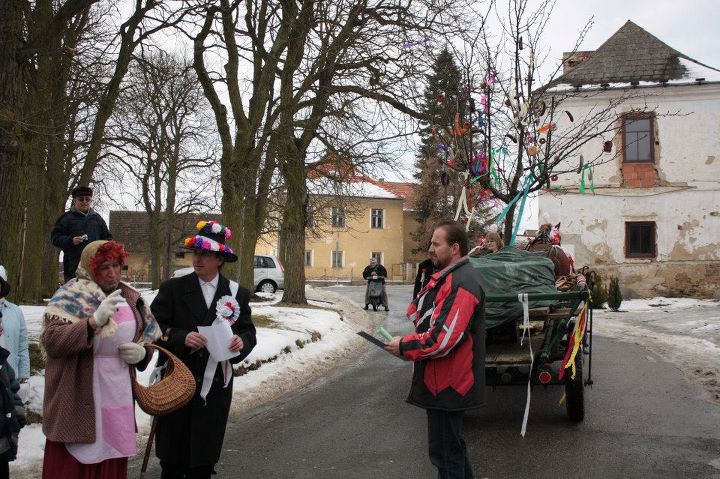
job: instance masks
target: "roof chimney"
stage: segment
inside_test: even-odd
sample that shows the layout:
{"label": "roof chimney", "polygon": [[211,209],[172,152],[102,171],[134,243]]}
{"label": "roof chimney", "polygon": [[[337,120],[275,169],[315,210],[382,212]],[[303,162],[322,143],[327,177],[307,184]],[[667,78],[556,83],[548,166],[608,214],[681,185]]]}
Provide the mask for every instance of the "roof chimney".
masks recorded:
{"label": "roof chimney", "polygon": [[563,52],[563,74],[567,73],[576,67],[581,63],[587,59],[592,55],[593,51],[578,51],[574,52]]}

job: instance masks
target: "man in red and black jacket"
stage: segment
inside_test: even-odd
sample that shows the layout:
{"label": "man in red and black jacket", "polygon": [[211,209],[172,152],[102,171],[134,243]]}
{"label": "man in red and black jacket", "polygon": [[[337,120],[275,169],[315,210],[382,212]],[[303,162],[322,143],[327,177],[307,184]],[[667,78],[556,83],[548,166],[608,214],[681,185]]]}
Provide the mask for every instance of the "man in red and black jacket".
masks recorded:
{"label": "man in red and black jacket", "polygon": [[485,378],[484,373],[485,337],[484,293],[479,283],[477,270],[470,265],[466,256],[468,252],[468,238],[464,227],[455,222],[446,222],[436,226],[429,250],[436,272],[408,308],[408,318],[414,321],[416,332],[403,337],[396,337],[386,345],[386,349],[395,355],[415,361],[412,384],[407,401],[427,410],[429,455],[431,461],[438,469],[440,478],[473,478],[472,471],[463,437],[463,414],[465,410],[481,407],[484,403]]}

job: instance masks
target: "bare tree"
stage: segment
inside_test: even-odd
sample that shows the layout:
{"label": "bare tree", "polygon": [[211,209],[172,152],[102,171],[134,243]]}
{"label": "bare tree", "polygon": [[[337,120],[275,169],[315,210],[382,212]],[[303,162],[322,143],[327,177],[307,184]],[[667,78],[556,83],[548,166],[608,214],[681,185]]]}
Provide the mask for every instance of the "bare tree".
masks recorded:
{"label": "bare tree", "polygon": [[[137,183],[137,202],[148,213],[148,250],[150,254],[150,276],[153,288],[159,287],[161,281],[169,277],[177,240],[183,226],[177,220],[191,213],[208,212],[216,207],[214,193],[216,155],[213,131],[208,126],[207,104],[190,62],[158,49],[147,55],[143,54],[131,68],[127,83],[120,95],[118,107],[111,121],[108,154],[115,161],[107,160],[106,168],[110,172],[119,172],[123,178],[119,181],[127,191],[128,182],[123,179],[129,174]],[[118,162],[124,167],[118,169]]]}
{"label": "bare tree", "polygon": [[[114,106],[119,88],[133,50],[153,33],[179,20],[157,0],[135,1],[129,19],[108,36],[108,23],[122,15],[115,10],[114,2],[80,1],[55,2],[50,0],[22,1],[13,0],[0,6],[8,9],[0,20],[0,35],[9,34],[8,43],[0,39],[12,61],[3,65],[0,83],[8,86],[2,90],[7,94],[0,102],[0,183],[4,186],[1,204],[5,217],[0,232],[0,257],[7,258],[8,267],[22,297],[27,300],[36,300],[56,287],[57,252],[49,243],[50,228],[63,209],[69,190],[80,182],[89,183],[100,159],[98,153],[102,142],[105,123]],[[83,130],[87,124],[93,125],[89,137],[85,140]]]}
{"label": "bare tree", "polygon": [[[564,105],[579,97],[591,97],[597,93],[575,88],[562,89],[551,88],[562,72],[562,61],[550,66],[547,48],[542,42],[543,32],[552,14],[554,0],[542,0],[534,10],[528,0],[512,0],[491,4],[489,9],[477,12],[480,18],[495,17],[495,22],[484,22],[482,28],[464,36],[464,41],[456,50],[464,69],[464,97],[468,112],[452,125],[437,125],[434,142],[447,146],[455,169],[467,175],[475,183],[481,186],[481,193],[463,192],[476,204],[488,198],[487,191],[491,193],[491,200],[496,199],[506,204],[504,231],[505,237],[511,241],[519,223],[515,212],[524,205],[527,196],[542,189],[550,189],[555,175],[583,169],[612,160],[616,154],[604,154],[600,139],[618,129],[616,108],[637,94],[627,93],[609,101],[600,101],[579,119],[565,111]],[[600,144],[596,158],[586,158],[580,166],[578,152],[588,141]],[[589,21],[581,31],[574,50],[578,48],[591,25]],[[557,128],[564,121],[565,127]]]}
{"label": "bare tree", "polygon": [[[427,56],[423,48],[413,50],[413,46],[428,44],[430,34],[441,36],[446,33],[442,13],[448,17],[456,10],[453,2],[396,2],[347,0],[338,2],[288,2],[283,4],[283,16],[290,26],[294,41],[288,46],[280,75],[279,110],[278,126],[275,131],[278,165],[284,180],[288,198],[283,213],[283,238],[286,249],[286,280],[283,302],[305,303],[304,250],[308,200],[307,177],[308,161],[316,168],[316,150],[319,144],[325,147],[336,156],[340,152],[343,161],[349,163],[351,170],[363,171],[363,166],[380,164],[388,156],[356,154],[360,145],[366,145],[373,141],[380,145],[384,139],[415,133],[415,122],[406,123],[408,118],[425,118],[418,110],[421,94],[416,85],[424,73]],[[358,135],[351,141],[340,129]],[[372,122],[380,123],[386,129],[378,135],[379,127]]]}

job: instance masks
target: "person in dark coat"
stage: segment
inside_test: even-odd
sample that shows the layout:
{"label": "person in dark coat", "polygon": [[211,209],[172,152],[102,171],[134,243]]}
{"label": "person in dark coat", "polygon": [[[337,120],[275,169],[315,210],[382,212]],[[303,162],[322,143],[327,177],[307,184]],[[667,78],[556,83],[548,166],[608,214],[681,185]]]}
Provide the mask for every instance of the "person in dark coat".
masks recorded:
{"label": "person in dark coat", "polygon": [[429,258],[419,264],[414,286],[413,295],[413,299],[417,297],[418,293],[423,289],[428,282],[431,276],[435,272],[434,267],[431,259]]}
{"label": "person in dark coat", "polygon": [[[9,462],[15,460],[18,452],[18,437],[20,430],[26,423],[26,418],[24,406],[18,394],[20,387],[12,368],[7,362],[10,352],[0,346],[0,411],[5,418],[0,423],[0,479],[9,479]],[[0,337],[3,333],[2,320],[2,314],[0,311]],[[4,280],[0,277],[0,290],[4,285]]]}
{"label": "person in dark coat", "polygon": [[387,271],[385,267],[377,261],[375,257],[370,257],[370,264],[363,270],[363,277],[367,282],[365,298],[365,305],[364,309],[367,310],[370,303],[370,282],[382,282],[381,304],[385,307],[385,311],[389,311],[389,307],[387,295],[385,288],[385,280],[387,277]]}
{"label": "person in dark coat", "polygon": [[438,469],[438,479],[466,479],[474,477],[463,436],[463,419],[464,411],[481,407],[484,403],[485,373],[485,296],[479,281],[479,273],[468,261],[468,238],[464,227],[456,222],[440,223],[434,231],[429,252],[436,270],[425,287],[409,306],[407,316],[414,323],[415,332],[402,337],[396,337],[386,344],[386,349],[394,355],[414,361],[413,377],[407,401],[426,410],[428,423],[428,445],[430,460]]}
{"label": "person in dark coat", "polygon": [[65,212],[56,222],[51,233],[52,244],[63,251],[63,259],[64,279],[65,283],[74,277],[79,264],[82,251],[90,243],[97,240],[112,240],[112,236],[103,218],[91,208],[93,190],[86,186],[80,186],[72,190],[72,205],[69,211]]}
{"label": "person in dark coat", "polygon": [[[209,479],[220,456],[233,393],[233,377],[231,364],[242,361],[256,345],[256,334],[249,304],[250,292],[219,273],[224,263],[237,261],[237,257],[225,242],[230,236],[230,230],[218,223],[201,221],[198,225],[198,234],[185,240],[185,248],[193,251],[193,273],[164,282],[150,308],[164,333],[158,343],[173,353],[186,364],[195,377],[197,386],[195,396],[190,403],[177,411],[158,418],[156,438],[156,455],[160,459],[162,470],[161,479],[198,478]],[[198,332],[198,326],[209,326],[222,319],[233,297],[236,301],[232,308],[235,313],[229,350],[241,353],[228,361],[214,362],[206,348],[207,339]]]}

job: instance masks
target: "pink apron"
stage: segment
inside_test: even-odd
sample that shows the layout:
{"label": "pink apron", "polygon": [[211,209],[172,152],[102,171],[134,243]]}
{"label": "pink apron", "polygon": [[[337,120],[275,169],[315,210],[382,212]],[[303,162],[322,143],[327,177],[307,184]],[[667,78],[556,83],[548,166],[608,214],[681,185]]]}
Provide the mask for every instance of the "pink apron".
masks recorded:
{"label": "pink apron", "polygon": [[127,364],[119,358],[118,347],[122,343],[132,342],[136,331],[136,323],[133,313],[127,303],[120,303],[113,318],[119,328],[112,336],[101,338],[96,336],[93,343],[94,355],[93,383],[96,441],[92,443],[68,443],[66,446],[71,455],[84,464],[96,464],[108,459],[134,456],[137,452],[134,410],[130,375]]}

